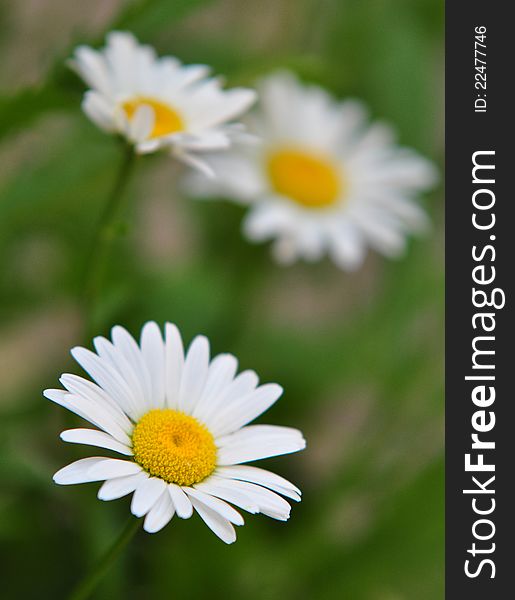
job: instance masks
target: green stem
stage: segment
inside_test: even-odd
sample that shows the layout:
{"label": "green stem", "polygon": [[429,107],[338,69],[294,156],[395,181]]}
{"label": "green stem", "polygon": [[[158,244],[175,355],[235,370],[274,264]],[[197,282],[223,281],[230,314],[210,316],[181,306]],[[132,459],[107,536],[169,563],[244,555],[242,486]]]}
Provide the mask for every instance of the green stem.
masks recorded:
{"label": "green stem", "polygon": [[90,574],[83,579],[69,596],[69,600],[85,600],[89,598],[102,579],[112,566],[118,557],[134,536],[140,525],[140,521],[131,516],[121,534],[97,564]]}
{"label": "green stem", "polygon": [[109,255],[112,245],[119,233],[119,227],[117,227],[117,221],[134,164],[136,156],[132,146],[127,145],[118,173],[98,225],[84,280],[83,299],[89,324],[90,326],[101,290]]}

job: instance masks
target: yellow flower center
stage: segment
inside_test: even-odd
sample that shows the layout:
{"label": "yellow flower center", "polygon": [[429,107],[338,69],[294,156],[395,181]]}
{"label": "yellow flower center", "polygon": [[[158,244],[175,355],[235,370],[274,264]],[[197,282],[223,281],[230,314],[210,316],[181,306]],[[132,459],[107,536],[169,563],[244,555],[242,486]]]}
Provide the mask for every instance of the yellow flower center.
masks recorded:
{"label": "yellow flower center", "polygon": [[179,132],[184,130],[184,123],[182,117],[173,109],[169,106],[159,101],[149,97],[137,97],[123,103],[122,107],[130,121],[133,118],[136,111],[139,107],[145,105],[151,107],[154,113],[154,127],[149,137],[154,138]]}
{"label": "yellow flower center", "polygon": [[216,448],[213,436],[208,429],[193,417],[172,409],[156,409],[148,412],[137,422],[132,435],[132,447],[135,461],[139,464],[149,473],[166,481],[180,485],[188,486],[201,481],[212,473],[216,465]]}
{"label": "yellow flower center", "polygon": [[325,157],[299,150],[286,148],[270,153],[267,163],[268,174],[274,188],[278,193],[295,201],[306,208],[323,208],[335,204],[342,192],[343,183],[340,174],[334,164]]}

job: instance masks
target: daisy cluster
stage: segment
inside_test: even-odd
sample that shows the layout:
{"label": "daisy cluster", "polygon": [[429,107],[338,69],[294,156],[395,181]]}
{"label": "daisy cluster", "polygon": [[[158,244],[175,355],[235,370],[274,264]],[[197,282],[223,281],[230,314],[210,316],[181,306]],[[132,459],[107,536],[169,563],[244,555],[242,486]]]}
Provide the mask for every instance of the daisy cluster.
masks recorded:
{"label": "daisy cluster", "polygon": [[[186,177],[185,189],[190,195],[200,197],[225,197],[249,207],[243,225],[244,235],[252,242],[272,241],[273,256],[281,263],[291,263],[298,259],[317,261],[327,254],[341,269],[352,270],[362,265],[368,246],[389,257],[401,256],[405,248],[407,234],[424,232],[428,225],[427,215],[414,200],[417,195],[433,186],[437,178],[434,166],[414,151],[396,145],[394,129],[383,123],[368,123],[366,107],[357,100],[336,101],[325,89],[312,85],[304,85],[290,72],[279,72],[264,78],[257,86],[258,92],[240,88],[223,90],[220,79],[208,76],[209,68],[204,65],[183,65],[174,57],[157,57],[153,48],[140,44],[130,33],[115,32],[108,34],[106,47],[101,52],[85,46],[78,47],[71,64],[90,87],[84,96],[83,110],[104,131],[123,135],[139,154],[168,148],[175,157],[197,168],[197,173]],[[241,122],[235,122],[259,97],[258,108]]]}
{"label": "daisy cluster", "polygon": [[[252,242],[271,241],[273,254],[279,262],[316,261],[328,255],[341,269],[355,269],[361,265],[369,247],[391,257],[402,254],[408,234],[424,231],[429,221],[415,198],[434,184],[437,175],[432,164],[412,150],[397,146],[393,129],[382,123],[370,123],[364,105],[356,100],[337,101],[323,88],[301,83],[292,73],[280,72],[265,77],[254,90],[240,88],[224,89],[220,79],[210,76],[206,65],[183,65],[174,57],[158,57],[152,47],[140,44],[130,33],[112,32],[102,50],[80,46],[70,64],[89,86],[83,101],[83,111],[103,131],[123,137],[136,153],[145,154],[164,149],[193,168],[185,177],[184,186],[191,195],[205,198],[224,196],[249,208],[243,222],[244,235]],[[97,496],[102,500],[111,500],[132,494],[131,511],[137,517],[144,517],[144,530],[157,533],[175,516],[188,520],[195,511],[211,530],[227,544],[236,540],[235,527],[244,524],[239,509],[284,521],[290,517],[290,505],[286,500],[300,501],[301,490],[281,476],[246,463],[303,450],[306,443],[300,430],[282,426],[250,424],[277,401],[283,389],[275,383],[260,384],[255,371],[238,372],[238,361],[229,353],[210,358],[209,341],[201,335],[195,338],[186,352],[178,328],[167,322],[163,334],[155,322],[145,324],[138,343],[123,327],[114,326],[110,339],[95,337],[93,351],[77,346],[71,354],[91,379],[69,374],[61,376],[62,388],[46,390],[44,396],[88,421],[94,428],[69,429],[61,433],[63,441],[95,447],[121,455],[85,457],[59,470],[53,478],[60,485],[102,482]],[[250,115],[242,116],[259,97],[258,106]]]}

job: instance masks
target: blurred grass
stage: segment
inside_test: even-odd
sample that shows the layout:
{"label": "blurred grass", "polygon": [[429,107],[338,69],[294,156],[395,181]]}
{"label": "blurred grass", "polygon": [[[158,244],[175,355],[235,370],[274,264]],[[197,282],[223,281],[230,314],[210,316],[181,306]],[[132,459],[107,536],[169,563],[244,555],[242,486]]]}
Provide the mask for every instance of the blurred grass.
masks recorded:
{"label": "blurred grass", "polygon": [[[437,194],[428,200],[435,227],[431,237],[413,242],[405,260],[391,264],[372,255],[358,274],[342,274],[327,262],[284,270],[271,264],[266,248],[247,245],[239,233],[241,209],[224,203],[188,203],[173,189],[178,171],[164,155],[141,159],[125,216],[126,234],[116,245],[100,310],[105,332],[116,321],[137,332],[145,319],[175,320],[187,340],[200,331],[211,337],[214,352],[236,352],[242,368],[254,368],[265,381],[276,380],[286,388],[284,398],[260,420],[302,427],[309,442],[305,454],[268,461],[273,468],[301,485],[306,494],[287,525],[250,514],[236,544],[226,548],[198,520],[174,522],[156,537],[142,534],[96,594],[96,598],[157,598],[163,596],[269,599],[432,600],[443,597],[443,337],[442,202]],[[60,372],[74,369],[66,349],[81,342],[77,295],[93,231],[119,159],[117,143],[92,127],[79,110],[82,85],[62,64],[76,43],[100,41],[113,24],[104,22],[92,33],[55,31],[57,53],[41,66],[38,83],[4,89],[0,101],[0,299],[0,549],[3,567],[2,596],[8,598],[61,598],[119,530],[129,509],[127,500],[102,504],[95,499],[96,484],[61,489],[51,484],[51,474],[61,465],[85,455],[84,449],[64,446],[56,437],[69,417],[40,398],[42,388],[55,386]],[[248,83],[269,69],[285,65],[343,95],[360,96],[370,104],[372,113],[398,125],[400,140],[441,161],[442,5],[436,0],[262,1],[144,0],[113,4],[114,23],[186,61],[207,62],[232,83]],[[26,41],[12,33],[0,42],[12,62]],[[52,33],[51,10],[45,28]],[[61,0],[52,0],[53,10],[59,10]]]}

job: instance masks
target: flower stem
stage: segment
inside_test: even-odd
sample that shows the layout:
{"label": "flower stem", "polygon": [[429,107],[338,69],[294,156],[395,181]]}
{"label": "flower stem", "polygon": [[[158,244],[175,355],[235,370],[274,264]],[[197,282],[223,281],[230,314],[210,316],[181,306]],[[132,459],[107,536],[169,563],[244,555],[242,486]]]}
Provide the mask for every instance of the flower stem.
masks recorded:
{"label": "flower stem", "polygon": [[86,600],[93,592],[102,579],[115,562],[118,557],[134,536],[140,525],[140,521],[131,516],[126,525],[119,536],[105,554],[99,561],[89,575],[83,579],[69,596],[69,600]]}
{"label": "flower stem", "polygon": [[89,325],[93,319],[96,306],[101,290],[109,255],[112,245],[119,233],[117,221],[134,164],[136,155],[132,146],[127,145],[112,189],[109,195],[99,222],[86,269],[83,292],[83,298]]}

